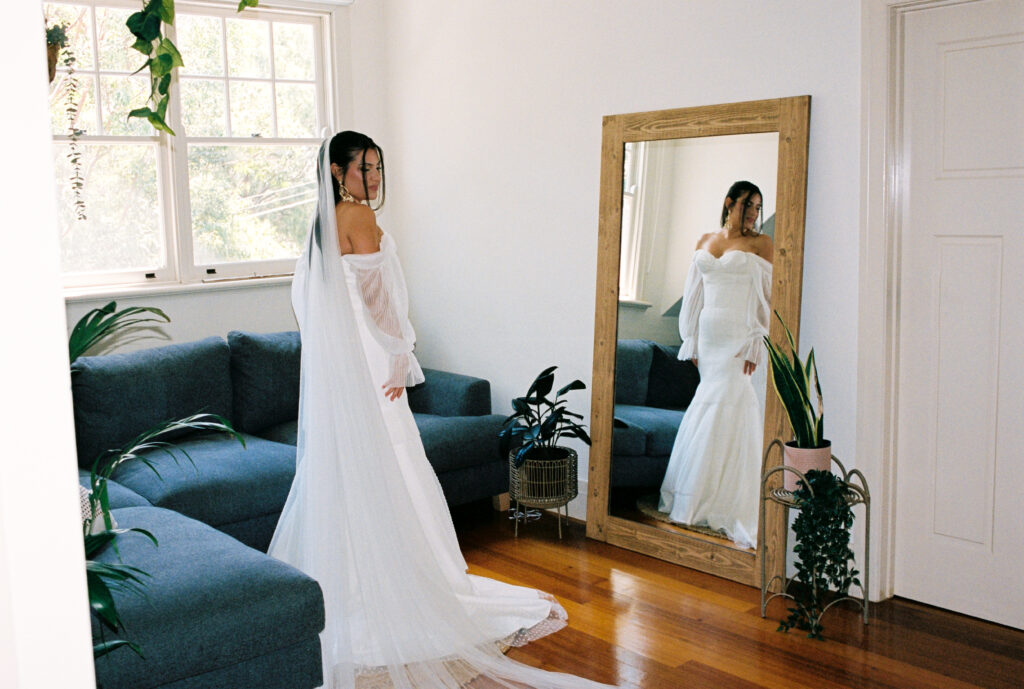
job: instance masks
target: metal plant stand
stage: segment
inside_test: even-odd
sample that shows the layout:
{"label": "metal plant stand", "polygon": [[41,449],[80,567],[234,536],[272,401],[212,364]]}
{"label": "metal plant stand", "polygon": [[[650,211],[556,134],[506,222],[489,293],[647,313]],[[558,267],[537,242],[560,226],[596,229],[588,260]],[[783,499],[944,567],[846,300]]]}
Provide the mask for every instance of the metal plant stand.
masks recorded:
{"label": "metal plant stand", "polygon": [[509,489],[510,499],[514,502],[515,534],[517,538],[520,516],[525,521],[530,518],[530,511],[520,510],[520,506],[541,509],[555,508],[558,524],[559,539],[562,537],[562,517],[560,509],[564,507],[566,524],[568,525],[568,503],[578,495],[578,483],[577,476],[578,456],[574,449],[568,448],[560,448],[567,452],[567,457],[552,459],[527,459],[517,468],[514,461],[514,450],[509,457]]}
{"label": "metal plant stand", "polygon": [[[870,565],[870,494],[864,475],[857,469],[848,471],[836,456],[832,454],[831,459],[839,468],[842,482],[846,488],[846,501],[850,505],[864,504],[864,551],[863,584],[859,586],[861,594],[860,599],[847,595],[832,601],[822,609],[815,622],[819,622],[821,618],[834,604],[850,599],[861,607],[864,625],[869,623],[869,601],[866,593],[869,589]],[[767,489],[768,482],[775,474],[787,471],[794,473],[801,482],[805,478],[803,473],[789,466],[780,465],[763,472],[760,491],[760,523],[765,524],[766,506],[769,501],[779,504],[786,508],[785,521],[788,525],[789,508],[801,509],[801,505],[792,492],[781,488]],[[761,618],[766,617],[766,609],[769,602],[776,597],[795,598],[787,592],[794,578],[787,578],[783,575],[776,575],[767,580],[766,542],[763,538],[760,545],[761,573]],[[765,453],[763,466],[767,466],[767,459],[772,450],[777,447],[779,452],[783,453],[783,442],[777,439],[770,443]],[[788,526],[784,532],[782,547],[783,553],[788,552],[787,543],[789,530]],[[780,591],[769,595],[769,590],[778,581],[781,586]]]}

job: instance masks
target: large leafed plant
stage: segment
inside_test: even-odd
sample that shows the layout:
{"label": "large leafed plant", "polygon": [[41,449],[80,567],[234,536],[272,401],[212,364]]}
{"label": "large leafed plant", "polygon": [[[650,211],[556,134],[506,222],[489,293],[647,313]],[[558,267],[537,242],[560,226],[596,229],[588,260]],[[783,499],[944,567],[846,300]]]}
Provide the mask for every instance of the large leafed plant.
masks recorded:
{"label": "large leafed plant", "polygon": [[589,446],[591,441],[583,426],[573,419],[583,421],[583,416],[566,409],[567,401],[561,397],[572,390],[585,389],[586,385],[579,380],[573,381],[558,390],[553,400],[547,397],[553,388],[555,366],[551,366],[540,373],[531,385],[526,395],[512,400],[514,413],[507,418],[499,435],[501,457],[508,457],[514,443],[520,443],[513,457],[516,466],[520,466],[529,458],[544,459],[562,456],[557,450],[559,440],[564,437],[577,438]]}

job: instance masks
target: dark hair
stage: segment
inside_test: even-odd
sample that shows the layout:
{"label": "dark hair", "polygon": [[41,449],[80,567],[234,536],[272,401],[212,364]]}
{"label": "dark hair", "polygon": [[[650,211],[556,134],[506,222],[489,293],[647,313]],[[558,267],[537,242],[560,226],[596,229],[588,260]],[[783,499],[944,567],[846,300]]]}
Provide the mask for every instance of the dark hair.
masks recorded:
{"label": "dark hair", "polygon": [[[726,196],[727,199],[732,199],[735,203],[742,197],[749,198],[754,194],[761,196],[763,202],[763,195],[758,187],[750,181],[736,181],[729,189]],[[720,226],[724,227],[730,210],[727,204],[723,201],[723,205],[720,222]],[[741,225],[741,234],[747,234]]]}
{"label": "dark hair", "polygon": [[[386,186],[384,170],[384,162],[382,150],[369,136],[353,131],[344,131],[337,134],[330,140],[329,149],[329,162],[338,165],[345,175],[350,164],[358,158],[360,165],[365,166],[366,152],[371,149],[375,150],[379,156],[381,168],[381,182],[379,202],[373,210],[379,210],[384,204]],[[337,179],[332,174],[332,183],[336,205],[341,201],[340,187]],[[363,182],[364,186],[364,195],[369,204],[369,193],[364,174]]]}

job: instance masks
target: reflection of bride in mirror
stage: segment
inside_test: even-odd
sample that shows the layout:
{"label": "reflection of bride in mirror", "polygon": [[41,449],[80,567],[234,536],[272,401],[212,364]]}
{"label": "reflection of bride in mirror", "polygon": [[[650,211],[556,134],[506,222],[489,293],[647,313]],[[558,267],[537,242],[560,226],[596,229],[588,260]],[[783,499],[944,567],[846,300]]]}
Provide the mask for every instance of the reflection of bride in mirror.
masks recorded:
{"label": "reflection of bride in mirror", "polygon": [[755,548],[757,533],[757,509],[763,428],[761,411],[750,376],[764,358],[763,337],[768,334],[773,245],[770,236],[759,233],[762,199],[759,187],[744,180],[731,185],[722,208],[721,229],[702,236],[698,242],[685,285],[678,326],[683,340],[678,359],[692,359],[700,371],[700,383],[678,430],[660,492],[659,511],[667,513],[673,522],[721,531],[740,546]]}

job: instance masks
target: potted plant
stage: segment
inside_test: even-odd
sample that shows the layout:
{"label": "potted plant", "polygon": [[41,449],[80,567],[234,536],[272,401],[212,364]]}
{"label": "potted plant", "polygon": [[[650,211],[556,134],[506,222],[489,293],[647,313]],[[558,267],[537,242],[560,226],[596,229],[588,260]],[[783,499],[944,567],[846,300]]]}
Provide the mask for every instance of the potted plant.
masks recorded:
{"label": "potted plant", "polygon": [[[777,394],[785,409],[794,433],[794,439],[784,444],[784,463],[804,474],[811,470],[828,471],[831,463],[831,444],[823,435],[823,401],[813,347],[809,352],[806,362],[802,362],[798,356],[793,335],[776,310],[775,314],[784,328],[790,348],[790,357],[783,353],[781,349],[766,336],[764,340],[768,350],[774,386]],[[798,474],[786,471],[784,481],[784,490],[793,491],[797,488]]]}
{"label": "potted plant", "polygon": [[50,83],[54,80],[56,73],[56,66],[60,50],[66,48],[69,41],[66,30],[67,24],[61,23],[52,25],[45,27],[45,34],[48,68],[48,75]]}
{"label": "potted plant", "polygon": [[[577,477],[578,456],[574,449],[558,444],[562,438],[577,438],[589,446],[591,441],[584,427],[578,421],[583,421],[583,416],[568,410],[564,394],[587,387],[579,380],[574,380],[557,391],[553,400],[547,397],[553,388],[555,366],[551,366],[540,373],[530,386],[525,396],[511,400],[514,413],[507,418],[499,435],[501,457],[508,457],[510,469],[510,498],[516,502],[516,533],[518,528],[519,505],[543,509],[564,506],[578,494]],[[561,538],[561,519],[559,515],[559,535]]]}
{"label": "potted plant", "polygon": [[[828,608],[847,597],[851,584],[862,588],[854,562],[854,555],[849,543],[854,516],[852,510],[851,490],[846,480],[829,471],[809,470],[792,496],[799,512],[792,526],[796,541],[794,548],[796,573],[794,581],[799,583],[788,594],[794,603],[787,618],[781,621],[779,631],[786,631],[794,627],[807,631],[810,638],[822,639],[821,617]],[[825,604],[826,598],[832,598],[831,602]],[[830,595],[830,588],[837,593]]]}

